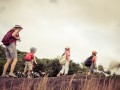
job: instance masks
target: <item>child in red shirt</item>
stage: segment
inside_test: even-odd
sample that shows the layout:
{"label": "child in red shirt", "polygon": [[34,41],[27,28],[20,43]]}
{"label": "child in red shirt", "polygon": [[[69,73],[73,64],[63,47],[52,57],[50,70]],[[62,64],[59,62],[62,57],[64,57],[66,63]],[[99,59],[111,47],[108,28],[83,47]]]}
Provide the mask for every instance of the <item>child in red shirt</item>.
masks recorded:
{"label": "child in red shirt", "polygon": [[28,74],[27,78],[31,78],[31,72],[33,69],[33,62],[35,59],[35,63],[36,62],[34,54],[36,53],[36,48],[33,47],[31,48],[30,49],[31,52],[26,54],[25,59],[24,57],[25,61],[25,66],[23,74],[24,76],[27,71],[27,76]]}

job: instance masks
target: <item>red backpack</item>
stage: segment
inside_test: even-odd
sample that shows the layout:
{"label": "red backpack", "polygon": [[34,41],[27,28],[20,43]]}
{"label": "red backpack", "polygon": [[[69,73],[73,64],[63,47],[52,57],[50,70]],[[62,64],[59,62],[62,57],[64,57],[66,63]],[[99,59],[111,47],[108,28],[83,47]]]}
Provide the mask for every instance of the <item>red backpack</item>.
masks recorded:
{"label": "red backpack", "polygon": [[12,42],[16,41],[16,39],[12,37],[12,35],[15,30],[11,30],[9,31],[8,31],[6,35],[3,37],[2,42],[5,46],[9,46]]}
{"label": "red backpack", "polygon": [[29,54],[28,52],[24,58],[26,61],[32,61],[34,58],[34,54],[30,52]]}

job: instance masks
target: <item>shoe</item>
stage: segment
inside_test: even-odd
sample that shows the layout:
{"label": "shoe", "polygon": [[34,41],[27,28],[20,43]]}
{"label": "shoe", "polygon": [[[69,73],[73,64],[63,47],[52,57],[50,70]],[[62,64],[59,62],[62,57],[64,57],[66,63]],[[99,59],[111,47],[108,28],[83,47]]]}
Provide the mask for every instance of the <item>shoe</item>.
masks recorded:
{"label": "shoe", "polygon": [[28,76],[27,78],[33,78],[29,76]]}
{"label": "shoe", "polygon": [[15,74],[9,74],[10,77],[18,78],[17,77]]}
{"label": "shoe", "polygon": [[56,76],[58,77],[63,75],[64,74],[60,73]]}
{"label": "shoe", "polygon": [[61,73],[57,74],[57,77],[61,76],[60,75],[60,74]]}
{"label": "shoe", "polygon": [[4,78],[8,78],[10,76],[5,74],[0,77]]}
{"label": "shoe", "polygon": [[23,77],[26,77],[26,74],[22,73]]}
{"label": "shoe", "polygon": [[88,72],[87,76],[88,74],[88,76],[92,74],[89,72]]}

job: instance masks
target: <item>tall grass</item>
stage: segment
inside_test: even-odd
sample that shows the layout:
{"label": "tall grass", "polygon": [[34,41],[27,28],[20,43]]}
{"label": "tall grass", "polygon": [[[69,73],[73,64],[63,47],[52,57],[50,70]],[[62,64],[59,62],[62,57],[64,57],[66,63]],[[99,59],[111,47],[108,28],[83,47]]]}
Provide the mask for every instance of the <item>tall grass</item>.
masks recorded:
{"label": "tall grass", "polygon": [[75,75],[75,74],[70,76],[54,77],[49,77],[45,76],[44,78],[32,79],[25,79],[27,78],[19,79],[20,78],[16,79],[4,79],[0,78],[1,80],[0,85],[0,87],[1,85],[0,90],[120,90],[120,79],[118,78],[111,78],[113,77],[109,78],[92,76],[87,76]]}

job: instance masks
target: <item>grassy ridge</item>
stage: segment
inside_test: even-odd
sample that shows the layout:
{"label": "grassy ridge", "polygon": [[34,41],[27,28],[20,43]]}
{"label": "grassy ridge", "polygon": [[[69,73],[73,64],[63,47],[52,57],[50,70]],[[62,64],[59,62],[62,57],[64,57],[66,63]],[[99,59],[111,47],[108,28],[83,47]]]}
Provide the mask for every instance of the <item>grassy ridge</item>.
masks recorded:
{"label": "grassy ridge", "polygon": [[120,78],[110,77],[109,78],[103,77],[91,76],[87,76],[75,74],[74,75],[70,75],[58,77],[47,77],[47,76],[43,78],[32,79],[20,78],[0,78],[0,87],[1,85],[0,90],[120,90]]}

